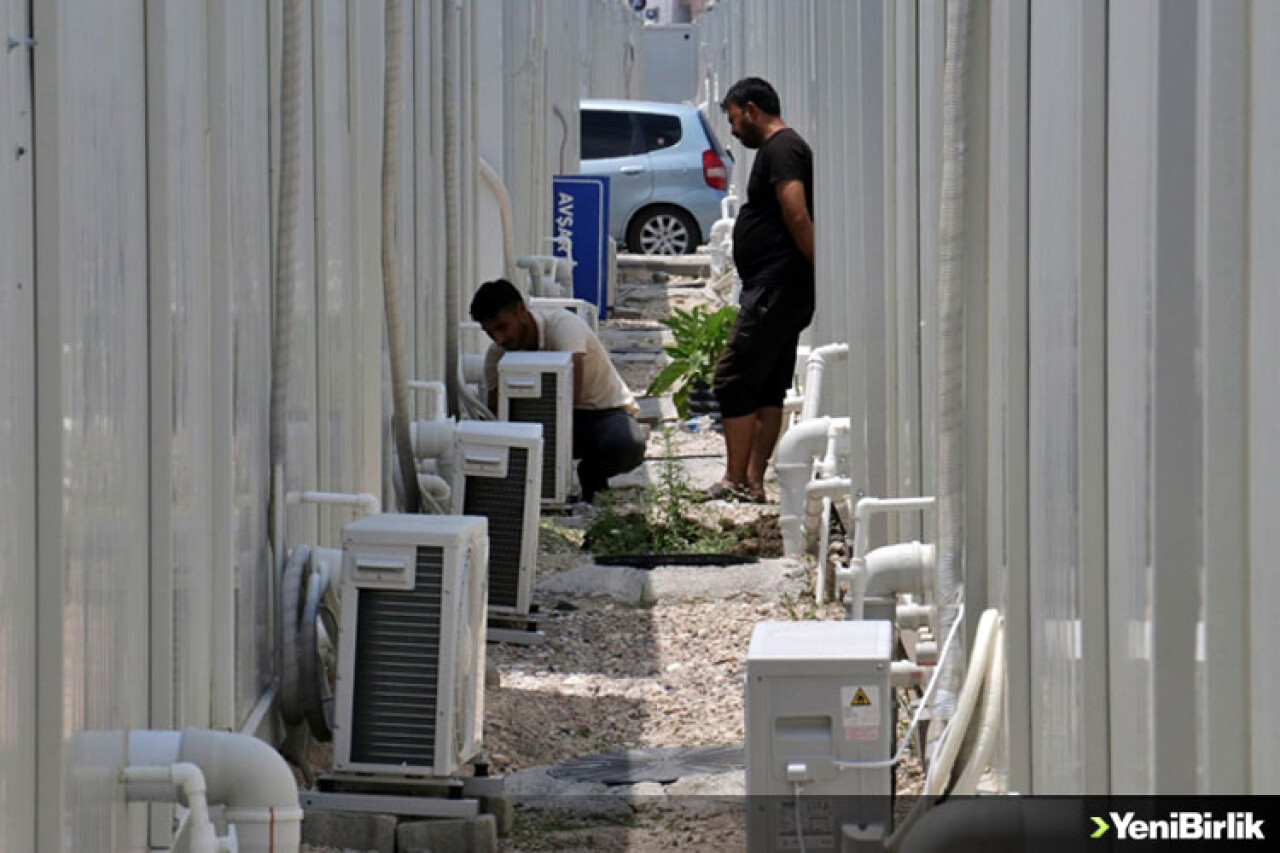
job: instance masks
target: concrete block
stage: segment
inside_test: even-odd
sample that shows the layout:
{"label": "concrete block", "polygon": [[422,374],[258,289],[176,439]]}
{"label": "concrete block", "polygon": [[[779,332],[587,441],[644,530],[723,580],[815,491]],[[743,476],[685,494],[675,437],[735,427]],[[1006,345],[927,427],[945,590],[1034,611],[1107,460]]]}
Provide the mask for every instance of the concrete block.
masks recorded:
{"label": "concrete block", "polygon": [[335,847],[349,850],[372,851],[379,853],[396,853],[396,835],[397,819],[394,815],[312,810],[304,812],[300,838],[304,844],[321,847]]}
{"label": "concrete block", "polygon": [[492,815],[495,819],[497,832],[500,837],[505,837],[510,833],[513,827],[515,818],[513,802],[510,796],[506,794],[480,797],[480,808],[482,814]]}
{"label": "concrete block", "polygon": [[401,822],[396,831],[397,853],[444,853],[451,851],[467,851],[471,853],[498,853],[497,819],[491,814],[483,814],[475,818]]}

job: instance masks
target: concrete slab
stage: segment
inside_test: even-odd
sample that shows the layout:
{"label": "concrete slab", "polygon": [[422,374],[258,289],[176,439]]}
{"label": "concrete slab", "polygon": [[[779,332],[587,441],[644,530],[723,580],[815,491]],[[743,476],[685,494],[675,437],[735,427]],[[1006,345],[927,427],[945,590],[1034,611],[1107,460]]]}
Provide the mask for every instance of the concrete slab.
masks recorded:
{"label": "concrete slab", "polygon": [[645,396],[635,398],[640,411],[638,420],[643,424],[658,426],[665,422],[678,420],[679,416],[675,406],[669,394],[655,397]]}
{"label": "concrete slab", "polygon": [[697,253],[677,256],[651,256],[626,253],[617,255],[617,267],[619,271],[645,270],[685,276],[709,276],[711,264],[710,255]]}
{"label": "concrete slab", "polygon": [[397,827],[396,834],[397,851],[401,853],[442,853],[446,851],[467,851],[471,853],[498,853],[498,839],[496,819],[493,815],[486,814],[472,819],[403,822]]}
{"label": "concrete slab", "polygon": [[720,567],[687,567],[674,566],[648,570],[614,566],[601,566],[591,563],[556,575],[537,584],[536,590],[541,595],[554,598],[608,597],[629,606],[649,607],[659,600],[727,598],[742,593],[772,595],[786,582],[803,576],[804,568],[799,561],[787,558],[761,560],[754,564]]}
{"label": "concrete slab", "polygon": [[653,329],[602,329],[599,336],[603,345],[612,352],[641,350],[660,351],[664,347],[676,343],[672,332],[664,327],[655,325]]}
{"label": "concrete slab", "polygon": [[397,819],[394,815],[305,810],[301,830],[301,842],[306,845],[385,853],[396,853],[396,835]]}

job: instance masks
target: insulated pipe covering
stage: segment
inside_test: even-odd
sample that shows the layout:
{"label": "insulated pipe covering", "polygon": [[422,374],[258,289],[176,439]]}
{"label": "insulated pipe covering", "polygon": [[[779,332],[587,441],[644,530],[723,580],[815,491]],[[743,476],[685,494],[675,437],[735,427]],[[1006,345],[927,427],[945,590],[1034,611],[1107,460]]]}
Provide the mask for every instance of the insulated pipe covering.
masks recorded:
{"label": "insulated pipe covering", "polygon": [[[964,95],[968,64],[968,36],[971,14],[969,0],[950,0],[947,5],[947,29],[943,92],[943,156],[939,220],[940,261],[938,291],[939,317],[939,340],[937,358],[938,385],[937,389],[938,603],[939,632],[947,632],[954,621],[958,602],[963,593],[962,551],[963,547],[964,421],[964,264],[965,248],[964,213],[966,186],[965,136],[966,122]],[[938,714],[950,717],[960,679],[958,656],[946,662],[940,676]]]}

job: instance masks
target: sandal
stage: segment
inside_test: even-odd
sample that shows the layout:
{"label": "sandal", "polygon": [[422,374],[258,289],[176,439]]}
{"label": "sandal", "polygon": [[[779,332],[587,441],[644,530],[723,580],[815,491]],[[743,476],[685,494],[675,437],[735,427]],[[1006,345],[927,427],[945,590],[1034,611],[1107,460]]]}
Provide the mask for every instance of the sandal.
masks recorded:
{"label": "sandal", "polygon": [[706,494],[708,500],[719,500],[730,501],[741,500],[748,495],[741,487],[722,481],[718,481],[709,487]]}

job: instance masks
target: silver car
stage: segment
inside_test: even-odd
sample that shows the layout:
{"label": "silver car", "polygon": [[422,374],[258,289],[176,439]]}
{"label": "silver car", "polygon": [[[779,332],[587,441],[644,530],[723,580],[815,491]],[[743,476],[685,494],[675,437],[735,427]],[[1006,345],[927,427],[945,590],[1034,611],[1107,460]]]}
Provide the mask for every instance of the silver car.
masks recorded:
{"label": "silver car", "polygon": [[581,173],[610,177],[609,232],[619,244],[638,254],[675,255],[693,252],[706,238],[720,213],[720,203],[729,185],[732,161],[697,107],[681,104],[620,100],[583,100],[580,105],[581,131]]}

